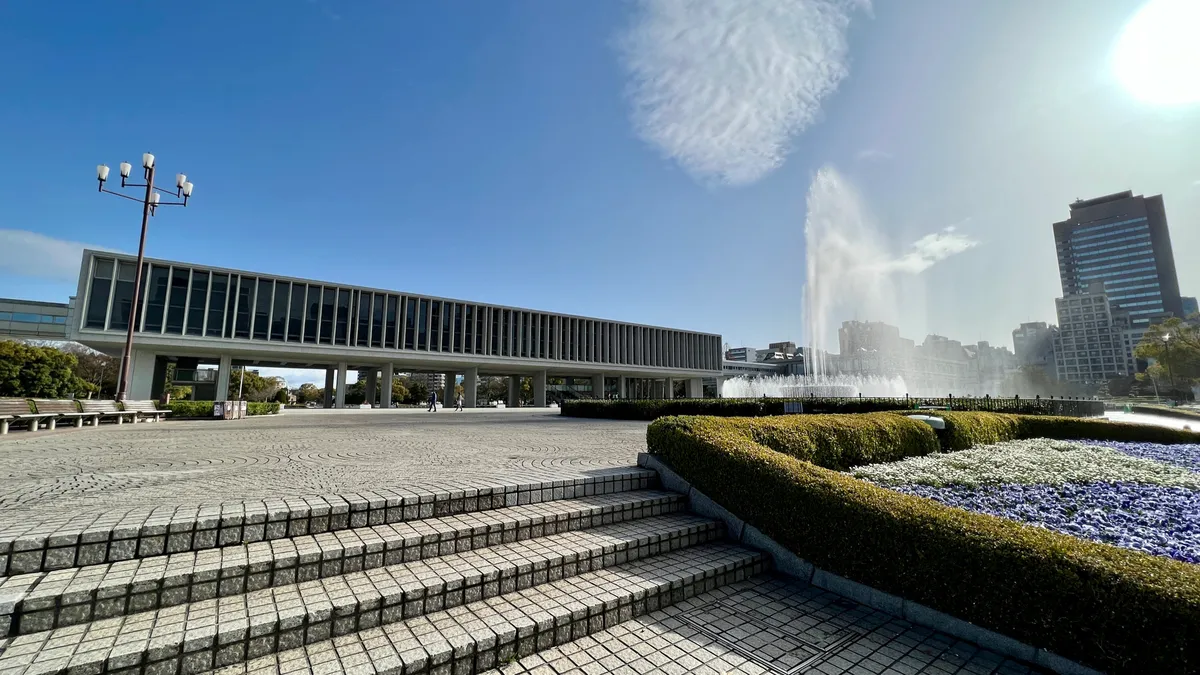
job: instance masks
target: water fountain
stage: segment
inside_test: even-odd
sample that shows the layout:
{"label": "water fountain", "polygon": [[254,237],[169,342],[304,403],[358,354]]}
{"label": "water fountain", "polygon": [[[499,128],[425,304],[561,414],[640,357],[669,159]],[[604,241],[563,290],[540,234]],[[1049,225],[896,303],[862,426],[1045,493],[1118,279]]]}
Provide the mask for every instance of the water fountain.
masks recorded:
{"label": "water fountain", "polygon": [[[909,389],[903,373],[883,376],[844,372],[855,368],[843,365],[840,356],[829,352],[841,346],[831,342],[835,310],[850,311],[896,325],[900,316],[898,284],[901,276],[917,274],[941,259],[972,245],[970,241],[952,233],[952,228],[920,239],[911,251],[897,256],[886,248],[887,239],[874,224],[856,190],[832,167],[824,167],[815,174],[807,196],[805,228],[806,276],[803,296],[804,338],[803,356],[806,374],[732,378],[723,383],[721,397],[807,397],[902,396],[920,393]],[[931,383],[942,394],[949,390],[946,383]]]}

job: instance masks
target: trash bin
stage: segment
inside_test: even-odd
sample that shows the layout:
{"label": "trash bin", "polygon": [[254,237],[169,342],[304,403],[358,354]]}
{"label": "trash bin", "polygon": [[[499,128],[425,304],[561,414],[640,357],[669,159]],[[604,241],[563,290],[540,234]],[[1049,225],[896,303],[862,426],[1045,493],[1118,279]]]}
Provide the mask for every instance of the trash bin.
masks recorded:
{"label": "trash bin", "polygon": [[213,417],[220,419],[224,418],[224,406],[223,402],[215,401],[213,405]]}

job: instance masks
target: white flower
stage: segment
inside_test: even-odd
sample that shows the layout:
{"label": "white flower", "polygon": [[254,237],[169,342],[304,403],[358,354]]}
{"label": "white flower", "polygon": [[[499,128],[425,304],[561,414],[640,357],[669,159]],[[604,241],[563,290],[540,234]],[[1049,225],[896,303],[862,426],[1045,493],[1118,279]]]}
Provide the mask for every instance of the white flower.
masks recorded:
{"label": "white flower", "polygon": [[858,478],[885,485],[920,484],[938,486],[952,485],[1093,483],[1098,482],[1128,482],[1200,490],[1200,474],[1153,460],[1127,456],[1113,449],[1079,442],[1039,438],[1005,442],[971,448],[963,451],[914,457],[895,462],[857,467],[849,472]]}

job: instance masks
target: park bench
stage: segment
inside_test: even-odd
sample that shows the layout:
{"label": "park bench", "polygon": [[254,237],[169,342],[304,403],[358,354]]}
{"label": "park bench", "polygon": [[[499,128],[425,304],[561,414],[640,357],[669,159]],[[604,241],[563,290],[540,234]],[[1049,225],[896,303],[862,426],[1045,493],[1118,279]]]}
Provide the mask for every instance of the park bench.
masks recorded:
{"label": "park bench", "polygon": [[27,399],[6,398],[0,400],[0,434],[7,434],[11,423],[16,422],[26,422],[30,431],[36,431],[43,419],[53,417],[53,415],[32,412]]}
{"label": "park bench", "polygon": [[115,419],[117,424],[122,424],[127,418],[131,420],[135,419],[137,413],[133,412],[122,411],[114,400],[99,400],[85,399],[80,401],[84,412],[96,413],[101,421],[105,419]]}
{"label": "park bench", "polygon": [[39,414],[48,414],[52,416],[47,419],[49,429],[54,430],[59,420],[68,421],[73,421],[76,428],[81,428],[86,420],[92,420],[94,424],[99,417],[94,413],[82,413],[74,400],[61,400],[33,399],[34,406]]}
{"label": "park bench", "polygon": [[123,405],[126,412],[131,412],[135,413],[134,422],[147,420],[154,421],[158,421],[164,419],[172,411],[166,410],[158,410],[154,401],[150,400],[145,400],[141,401],[125,401]]}

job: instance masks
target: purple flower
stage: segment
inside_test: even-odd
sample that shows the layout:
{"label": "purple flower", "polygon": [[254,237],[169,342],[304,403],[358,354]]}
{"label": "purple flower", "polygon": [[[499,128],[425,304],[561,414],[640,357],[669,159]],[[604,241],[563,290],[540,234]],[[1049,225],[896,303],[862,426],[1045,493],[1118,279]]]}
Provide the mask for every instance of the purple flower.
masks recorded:
{"label": "purple flower", "polygon": [[[899,492],[930,498],[950,506],[1007,518],[1090,540],[1142,551],[1191,563],[1200,563],[1200,493],[1189,489],[1127,483],[1092,483],[1094,484],[949,486],[905,485],[888,487]],[[1128,444],[1138,446],[1152,444]]]}
{"label": "purple flower", "polygon": [[1140,442],[1098,441],[1085,441],[1088,443],[1112,448],[1127,455],[1140,458],[1151,459],[1200,472],[1200,444],[1174,444],[1170,445]]}

